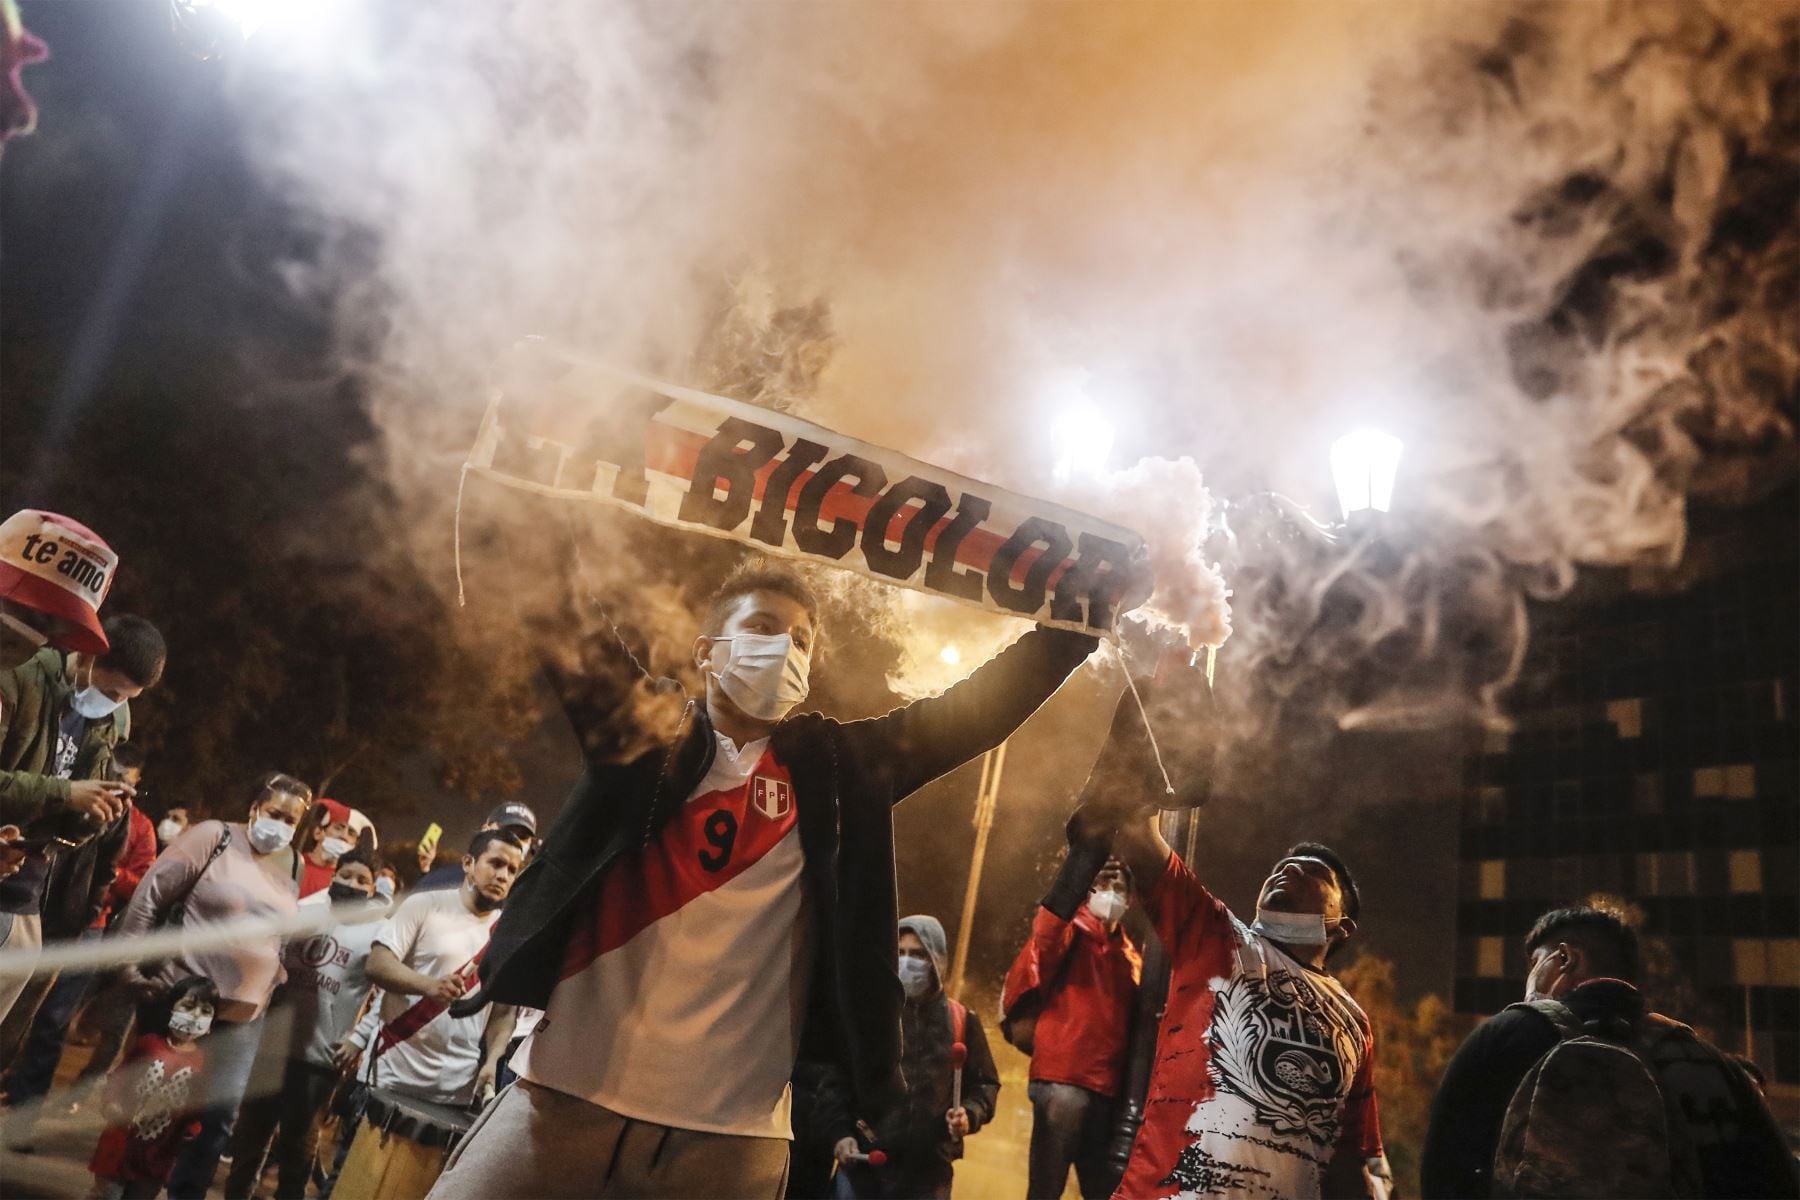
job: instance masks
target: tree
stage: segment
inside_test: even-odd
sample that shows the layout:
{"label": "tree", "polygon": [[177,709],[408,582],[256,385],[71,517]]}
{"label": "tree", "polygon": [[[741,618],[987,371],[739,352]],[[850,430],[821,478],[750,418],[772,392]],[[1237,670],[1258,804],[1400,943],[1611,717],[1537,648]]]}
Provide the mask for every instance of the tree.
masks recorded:
{"label": "tree", "polygon": [[1393,961],[1364,954],[1336,975],[1368,1017],[1374,1030],[1376,1057],[1376,1083],[1386,1150],[1401,1196],[1419,1195],[1419,1163],[1429,1119],[1431,1101],[1438,1082],[1459,1041],[1449,1005],[1438,994],[1425,994],[1408,1009],[1400,1004],[1395,993]]}

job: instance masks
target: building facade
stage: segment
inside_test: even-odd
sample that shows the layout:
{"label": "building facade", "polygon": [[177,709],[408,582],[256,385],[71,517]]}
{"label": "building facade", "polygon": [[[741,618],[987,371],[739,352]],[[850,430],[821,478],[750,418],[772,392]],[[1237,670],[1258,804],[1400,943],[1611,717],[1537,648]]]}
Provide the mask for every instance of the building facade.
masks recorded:
{"label": "building facade", "polygon": [[1463,1014],[1489,1015],[1522,996],[1525,971],[1524,936],[1540,912],[1605,892],[1641,911],[1651,999],[1661,1010],[1704,1028],[1725,1049],[1749,1053],[1768,1076],[1780,1109],[1800,1101],[1800,492],[1791,487],[1748,509],[1693,513],[1688,550],[1679,573],[1597,573],[1565,601],[1538,607],[1526,670],[1511,705],[1518,724],[1510,733],[1490,733],[1468,761],[1461,819],[1455,1008]]}

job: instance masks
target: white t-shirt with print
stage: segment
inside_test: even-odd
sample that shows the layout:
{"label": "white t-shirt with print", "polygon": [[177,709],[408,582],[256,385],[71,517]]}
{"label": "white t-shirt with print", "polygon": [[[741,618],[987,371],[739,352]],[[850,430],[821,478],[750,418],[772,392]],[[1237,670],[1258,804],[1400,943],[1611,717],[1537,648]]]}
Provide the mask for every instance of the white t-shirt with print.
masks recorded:
{"label": "white t-shirt with print", "polygon": [[[468,1017],[456,1018],[443,1010],[413,1035],[376,1056],[373,1044],[362,1077],[378,1086],[437,1103],[460,1105],[471,1101],[482,1055],[482,1038],[489,1010],[485,1007]],[[374,943],[388,947],[408,968],[435,979],[466,967],[486,943],[500,910],[481,915],[469,912],[460,889],[412,894],[374,936]],[[379,1017],[384,1026],[426,997],[383,992]]]}

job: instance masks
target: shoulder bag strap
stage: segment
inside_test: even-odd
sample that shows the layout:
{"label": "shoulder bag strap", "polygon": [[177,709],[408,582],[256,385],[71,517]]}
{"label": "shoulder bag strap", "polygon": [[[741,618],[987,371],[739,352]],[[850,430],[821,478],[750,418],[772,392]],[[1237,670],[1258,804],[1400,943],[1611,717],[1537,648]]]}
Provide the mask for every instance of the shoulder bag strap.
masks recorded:
{"label": "shoulder bag strap", "polygon": [[230,844],[231,834],[229,823],[222,823],[222,832],[203,864],[178,895],[164,910],[163,918],[156,927],[182,923],[180,915],[185,912],[185,907],[195,887],[210,867]]}

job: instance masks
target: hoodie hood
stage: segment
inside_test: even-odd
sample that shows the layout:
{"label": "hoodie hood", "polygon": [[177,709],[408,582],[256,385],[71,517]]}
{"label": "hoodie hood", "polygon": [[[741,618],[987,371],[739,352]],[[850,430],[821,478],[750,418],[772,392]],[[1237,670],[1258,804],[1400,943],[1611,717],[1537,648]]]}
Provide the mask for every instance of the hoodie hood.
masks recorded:
{"label": "hoodie hood", "polygon": [[948,986],[947,938],[943,925],[936,917],[920,914],[907,917],[899,922],[897,932],[901,934],[912,932],[925,945],[934,965],[940,990]]}

